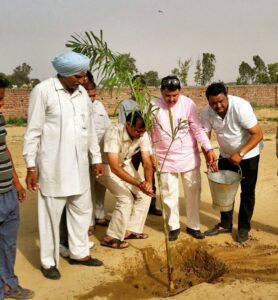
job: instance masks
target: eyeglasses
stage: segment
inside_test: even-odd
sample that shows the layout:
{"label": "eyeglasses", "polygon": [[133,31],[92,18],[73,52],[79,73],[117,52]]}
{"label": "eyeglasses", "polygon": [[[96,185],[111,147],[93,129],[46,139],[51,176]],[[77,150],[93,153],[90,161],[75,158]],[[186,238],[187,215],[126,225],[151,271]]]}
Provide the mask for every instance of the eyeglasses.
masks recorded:
{"label": "eyeglasses", "polygon": [[180,81],[176,78],[167,78],[163,80],[161,84],[163,86],[178,86],[176,87],[180,86]]}

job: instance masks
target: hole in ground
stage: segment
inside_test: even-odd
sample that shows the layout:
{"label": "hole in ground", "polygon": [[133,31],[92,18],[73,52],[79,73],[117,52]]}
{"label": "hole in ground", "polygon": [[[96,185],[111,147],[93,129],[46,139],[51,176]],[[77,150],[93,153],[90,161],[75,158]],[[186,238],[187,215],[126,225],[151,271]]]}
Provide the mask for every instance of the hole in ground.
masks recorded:
{"label": "hole in ground", "polygon": [[171,250],[172,252],[174,273],[173,274],[175,289],[173,292],[168,291],[167,266],[165,251],[156,250],[151,247],[141,250],[142,254],[137,257],[129,258],[125,261],[125,266],[113,271],[113,272],[120,275],[121,279],[108,283],[103,284],[96,287],[89,293],[78,297],[79,300],[92,299],[96,296],[104,296],[108,299],[147,299],[151,297],[168,297],[179,293],[195,285],[205,282],[212,282],[224,274],[227,269],[224,263],[220,260],[208,253],[204,247],[205,244],[188,242],[188,240],[182,240],[172,244]]}

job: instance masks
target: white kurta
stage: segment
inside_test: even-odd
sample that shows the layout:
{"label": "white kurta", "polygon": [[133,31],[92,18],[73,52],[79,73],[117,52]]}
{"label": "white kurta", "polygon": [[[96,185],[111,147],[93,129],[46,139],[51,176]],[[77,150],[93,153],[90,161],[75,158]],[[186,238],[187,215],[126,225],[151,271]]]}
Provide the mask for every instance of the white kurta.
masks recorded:
{"label": "white kurta", "polygon": [[98,141],[100,142],[104,135],[106,130],[111,124],[111,122],[107,113],[103,105],[99,100],[95,100],[94,102],[91,102],[91,109],[95,126],[96,132],[98,137]]}
{"label": "white kurta", "polygon": [[91,164],[101,163],[101,157],[95,127],[90,108],[91,102],[85,89],[80,86],[72,95],[65,90],[57,77],[55,77],[42,82],[35,87],[30,95],[28,117],[28,124],[24,139],[24,149],[23,154],[28,168],[37,165],[39,172],[39,184],[41,192],[44,196],[57,197],[64,197],[83,194],[90,187],[89,172],[89,160]]}

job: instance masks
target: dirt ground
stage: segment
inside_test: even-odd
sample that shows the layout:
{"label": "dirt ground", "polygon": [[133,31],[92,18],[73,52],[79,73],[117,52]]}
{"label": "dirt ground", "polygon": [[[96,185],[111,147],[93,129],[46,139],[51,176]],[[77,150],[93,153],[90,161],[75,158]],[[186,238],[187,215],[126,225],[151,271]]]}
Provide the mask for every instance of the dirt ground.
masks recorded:
{"label": "dirt ground", "polygon": [[[275,154],[275,134],[277,123],[266,121],[266,118],[277,118],[278,111],[273,109],[263,109],[255,111],[261,121],[261,125],[265,134],[265,145],[261,157],[259,175],[257,186],[256,203],[250,235],[250,241],[240,244],[234,240],[236,234],[239,199],[237,194],[235,207],[233,235],[227,234],[214,237],[207,237],[201,241],[194,240],[185,233],[186,223],[186,214],[182,190],[180,195],[181,223],[182,232],[179,239],[171,244],[174,268],[174,279],[177,289],[173,299],[188,299],[192,300],[207,299],[261,299],[265,300],[278,299],[278,179],[277,175],[278,167],[278,161]],[[18,248],[16,264],[16,273],[19,277],[21,285],[34,290],[36,295],[34,299],[42,300],[75,299],[79,300],[92,299],[158,299],[162,297],[170,296],[167,290],[167,269],[165,259],[165,248],[162,219],[154,216],[148,216],[145,228],[145,232],[149,234],[149,239],[141,241],[130,241],[130,248],[122,250],[117,250],[101,247],[99,244],[105,232],[105,228],[97,227],[95,233],[91,238],[96,244],[96,248],[91,251],[91,255],[104,261],[105,267],[93,268],[69,265],[68,261],[61,258],[60,269],[62,277],[57,281],[46,280],[40,272],[39,248],[36,195],[28,193],[27,200],[21,207],[21,224],[18,240]],[[219,213],[212,208],[210,192],[203,163],[202,166],[202,190],[200,216],[201,222],[201,230],[205,230],[217,223]],[[23,183],[25,176],[25,167],[22,158],[22,143],[25,127],[8,127],[8,142],[19,175]],[[109,218],[114,205],[114,200],[111,194],[107,193],[105,206]]]}

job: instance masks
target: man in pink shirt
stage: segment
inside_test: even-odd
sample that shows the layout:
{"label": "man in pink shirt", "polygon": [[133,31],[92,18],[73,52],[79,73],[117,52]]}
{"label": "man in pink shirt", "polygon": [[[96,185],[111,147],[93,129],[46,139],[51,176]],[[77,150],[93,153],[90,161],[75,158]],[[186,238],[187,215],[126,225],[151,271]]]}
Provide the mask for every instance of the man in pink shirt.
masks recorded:
{"label": "man in pink shirt", "polygon": [[210,142],[201,124],[199,119],[196,105],[191,99],[185,96],[181,95],[181,87],[179,79],[175,76],[167,76],[161,80],[161,92],[162,96],[152,101],[153,107],[156,117],[152,134],[152,140],[157,157],[158,163],[158,169],[161,173],[162,189],[168,222],[169,230],[169,240],[173,241],[177,239],[180,232],[179,211],[179,195],[178,176],[181,175],[186,205],[187,217],[187,225],[186,232],[196,239],[204,239],[204,234],[200,231],[199,212],[200,195],[201,189],[200,162],[199,150],[197,143],[201,145],[207,164],[217,159]]}

